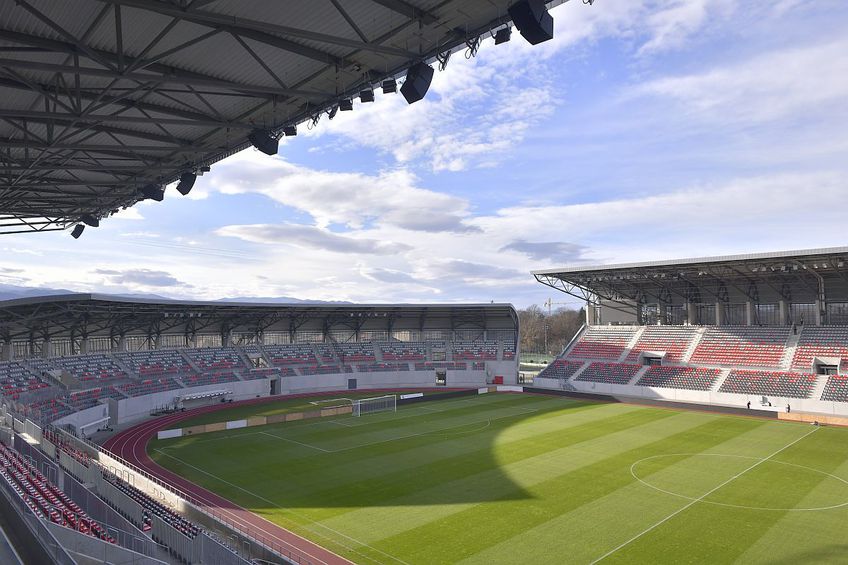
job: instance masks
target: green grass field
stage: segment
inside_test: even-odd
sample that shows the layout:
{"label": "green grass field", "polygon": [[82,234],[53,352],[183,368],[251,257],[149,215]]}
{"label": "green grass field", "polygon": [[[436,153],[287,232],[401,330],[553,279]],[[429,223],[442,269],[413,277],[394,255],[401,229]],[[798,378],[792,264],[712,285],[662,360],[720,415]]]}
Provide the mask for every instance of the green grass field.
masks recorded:
{"label": "green grass field", "polygon": [[490,394],[411,405],[392,413],[291,423],[152,442],[151,455],[161,464],[263,516],[358,563],[651,563],[845,563],[848,559],[848,429],[615,404],[584,403],[553,397]]}

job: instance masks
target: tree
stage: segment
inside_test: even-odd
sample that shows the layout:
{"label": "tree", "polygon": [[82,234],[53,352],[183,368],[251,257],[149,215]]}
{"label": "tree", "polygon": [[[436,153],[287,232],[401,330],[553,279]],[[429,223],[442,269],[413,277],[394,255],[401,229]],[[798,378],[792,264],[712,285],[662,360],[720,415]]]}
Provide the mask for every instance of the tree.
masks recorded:
{"label": "tree", "polygon": [[[521,332],[521,350],[526,352],[558,354],[579,330],[585,318],[584,309],[576,310],[565,308],[558,309],[549,315],[538,305],[534,304],[523,310],[518,310]],[[545,345],[547,335],[547,352]]]}

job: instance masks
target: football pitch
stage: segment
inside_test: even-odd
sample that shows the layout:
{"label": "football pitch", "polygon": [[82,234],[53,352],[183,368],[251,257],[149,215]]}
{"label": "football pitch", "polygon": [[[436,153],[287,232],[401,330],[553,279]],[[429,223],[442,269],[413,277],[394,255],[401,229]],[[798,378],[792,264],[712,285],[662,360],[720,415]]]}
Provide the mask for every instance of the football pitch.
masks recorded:
{"label": "football pitch", "polygon": [[150,442],[150,455],[160,464],[262,516],[361,564],[506,563],[844,563],[848,557],[848,429],[620,404],[585,403],[566,398],[510,394],[487,394],[401,406],[394,412],[287,423]]}

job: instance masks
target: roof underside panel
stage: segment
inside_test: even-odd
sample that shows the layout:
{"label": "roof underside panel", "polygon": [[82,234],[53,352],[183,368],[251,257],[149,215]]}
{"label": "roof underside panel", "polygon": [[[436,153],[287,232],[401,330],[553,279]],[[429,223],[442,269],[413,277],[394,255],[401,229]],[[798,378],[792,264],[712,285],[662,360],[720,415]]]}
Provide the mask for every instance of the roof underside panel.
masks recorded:
{"label": "roof underside panel", "polygon": [[174,182],[183,172],[206,166],[249,146],[247,135],[257,126],[279,132],[285,125],[302,122],[330,109],[342,97],[356,95],[364,86],[377,86],[384,77],[401,75],[411,64],[457,47],[505,23],[508,3],[485,0],[329,0],[172,2],[161,0],[0,0],[0,231],[63,229],[79,221],[83,213],[104,217],[139,201],[139,186]]}

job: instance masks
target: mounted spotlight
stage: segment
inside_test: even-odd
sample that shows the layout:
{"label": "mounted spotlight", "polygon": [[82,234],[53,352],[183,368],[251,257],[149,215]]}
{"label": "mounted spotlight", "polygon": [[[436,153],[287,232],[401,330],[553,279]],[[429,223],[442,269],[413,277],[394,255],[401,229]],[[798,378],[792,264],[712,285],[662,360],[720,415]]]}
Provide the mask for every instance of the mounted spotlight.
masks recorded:
{"label": "mounted spotlight", "polygon": [[89,226],[94,227],[99,227],[99,218],[93,215],[89,214],[84,214],[80,216],[80,221]]}
{"label": "mounted spotlight", "polygon": [[176,188],[178,192],[184,196],[188,195],[192,189],[194,185],[197,178],[196,174],[192,172],[184,172],[181,176]]}
{"label": "mounted spotlight", "polygon": [[329,121],[330,120],[332,120],[336,115],[338,111],[339,107],[335,104],[327,113]]}
{"label": "mounted spotlight", "polygon": [[369,88],[361,91],[359,95],[360,101],[363,103],[367,103],[374,102],[375,98],[374,95],[374,91]]}
{"label": "mounted spotlight", "polygon": [[434,69],[425,63],[418,63],[409,68],[406,79],[400,90],[402,94],[409,104],[419,101],[425,96],[430,86],[434,73]]}
{"label": "mounted spotlight", "polygon": [[353,103],[351,98],[344,98],[339,101],[339,111],[353,111]]}
{"label": "mounted spotlight", "polygon": [[212,171],[211,170],[211,167],[207,165],[203,166],[202,165],[199,169],[199,171],[201,174]]}
{"label": "mounted spotlight", "polygon": [[295,125],[287,125],[283,127],[283,132],[285,136],[296,136],[297,134],[297,126]]}
{"label": "mounted spotlight", "polygon": [[82,224],[77,224],[73,229],[71,233],[71,235],[74,239],[78,239],[82,234],[85,228],[86,227]]}
{"label": "mounted spotlight", "polygon": [[384,94],[393,93],[397,92],[397,86],[395,78],[390,78],[383,81],[381,87],[382,85],[382,91]]}
{"label": "mounted spotlight", "polygon": [[503,43],[509,42],[511,38],[511,28],[507,26],[507,27],[501,29],[496,32],[495,37],[495,45],[499,45]]}
{"label": "mounted spotlight", "polygon": [[164,198],[164,189],[161,185],[153,184],[149,184],[142,187],[140,192],[144,198],[153,200],[161,202]]}
{"label": "mounted spotlight", "polygon": [[268,131],[256,129],[248,137],[248,139],[254,147],[265,154],[273,156],[278,153],[279,145],[279,140]]}
{"label": "mounted spotlight", "polygon": [[547,10],[545,6],[544,0],[523,0],[514,4],[508,8],[508,14],[512,19],[515,26],[526,40],[533,45],[549,40],[553,38],[553,19]]}

